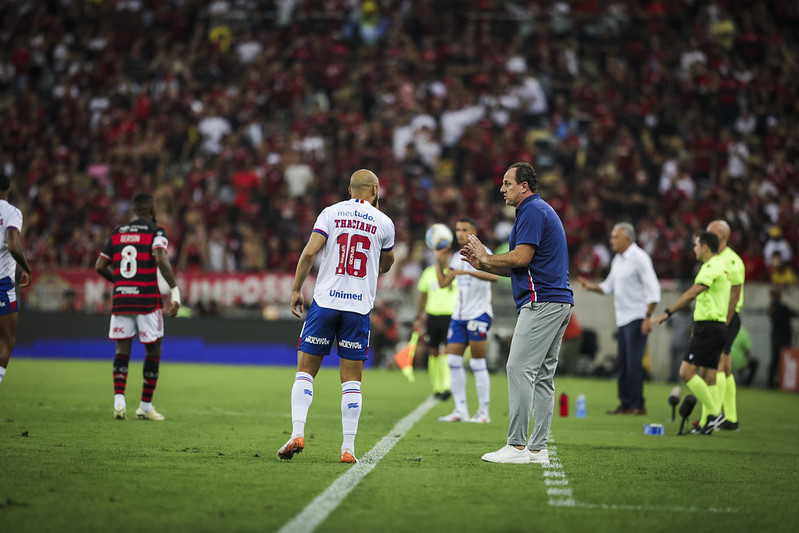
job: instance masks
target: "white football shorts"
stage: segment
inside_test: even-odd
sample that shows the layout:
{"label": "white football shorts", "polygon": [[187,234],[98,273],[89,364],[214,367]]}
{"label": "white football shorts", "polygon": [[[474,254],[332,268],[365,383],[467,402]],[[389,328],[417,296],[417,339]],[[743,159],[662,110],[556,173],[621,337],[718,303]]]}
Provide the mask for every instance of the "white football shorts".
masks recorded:
{"label": "white football shorts", "polygon": [[142,344],[149,344],[155,342],[160,338],[164,336],[164,326],[162,310],[159,309],[148,314],[128,315],[111,315],[109,334],[109,339],[114,340],[120,340],[133,338],[138,330],[139,340]]}

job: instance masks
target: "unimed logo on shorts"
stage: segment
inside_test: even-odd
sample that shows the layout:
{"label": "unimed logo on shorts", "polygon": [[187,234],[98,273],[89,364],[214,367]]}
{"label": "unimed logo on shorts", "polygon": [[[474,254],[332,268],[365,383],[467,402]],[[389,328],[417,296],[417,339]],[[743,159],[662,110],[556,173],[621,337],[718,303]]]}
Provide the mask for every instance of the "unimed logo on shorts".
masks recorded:
{"label": "unimed logo on shorts", "polygon": [[309,335],[304,338],[303,341],[309,344],[320,345],[329,345],[331,341],[328,339],[311,336]]}

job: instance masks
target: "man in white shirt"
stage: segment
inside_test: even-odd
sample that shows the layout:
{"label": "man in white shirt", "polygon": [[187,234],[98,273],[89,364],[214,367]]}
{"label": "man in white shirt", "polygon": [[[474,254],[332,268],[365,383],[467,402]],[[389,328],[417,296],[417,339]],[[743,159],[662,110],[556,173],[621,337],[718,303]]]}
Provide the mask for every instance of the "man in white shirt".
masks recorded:
{"label": "man in white shirt", "polygon": [[362,407],[361,380],[368,349],[370,329],[369,315],[374,305],[379,274],[387,272],[394,261],[395,228],[391,219],[378,209],[379,180],[373,172],[362,168],[351,175],[349,190],[351,199],[328,206],[319,214],[310,237],[297,264],[290,304],[292,313],[300,318],[306,308],[302,288],[318,254],[322,254],[313,295],[300,336],[297,371],[291,393],[292,436],[278,451],[279,458],[288,460],[304,449],[305,425],[314,394],[314,380],[321,366],[323,357],[328,355],[335,341],[340,361],[340,375],[342,387],[341,407],[343,439],[340,459],[342,463],[356,463],[354,443]]}
{"label": "man in white shirt", "polygon": [[217,156],[222,150],[222,139],[233,131],[230,122],[223,116],[214,109],[206,116],[200,120],[197,127],[198,131],[202,138],[201,151],[205,154],[211,156]]}
{"label": "man in white shirt", "polygon": [[614,294],[615,317],[618,330],[617,344],[618,386],[619,406],[607,414],[628,414],[643,415],[647,414],[643,394],[644,372],[642,362],[648,334],[652,327],[651,317],[657,304],[660,300],[661,292],[659,283],[650,256],[635,243],[635,230],[630,223],[617,223],[612,230],[610,240],[611,248],[616,254],[611,263],[611,269],[606,279],[600,283],[590,281],[583,277],[578,278],[580,285],[585,289],[604,294]]}
{"label": "man in white shirt", "polygon": [[[439,418],[441,422],[452,422],[467,421],[477,423],[490,423],[489,409],[490,401],[490,383],[486,361],[487,343],[487,336],[493,317],[491,284],[498,279],[498,275],[478,270],[471,265],[458,252],[449,257],[449,250],[436,251],[436,269],[440,288],[447,288],[456,278],[458,291],[447,335],[447,359],[451,377],[451,390],[456,409],[450,414]],[[463,358],[467,345],[471,348],[470,366],[474,374],[479,406],[475,416],[470,418],[466,398],[466,377]],[[459,245],[464,246],[468,241],[469,235],[477,235],[476,223],[471,219],[463,217],[456,224],[456,237]],[[492,254],[485,246],[486,253]],[[444,273],[448,265],[449,271]]]}

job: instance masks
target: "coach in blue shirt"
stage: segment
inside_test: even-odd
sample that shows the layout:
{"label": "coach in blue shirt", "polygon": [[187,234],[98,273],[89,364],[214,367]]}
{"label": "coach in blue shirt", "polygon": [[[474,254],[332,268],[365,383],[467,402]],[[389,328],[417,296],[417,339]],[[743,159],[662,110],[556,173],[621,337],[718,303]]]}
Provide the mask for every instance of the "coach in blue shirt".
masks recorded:
{"label": "coach in blue shirt", "polygon": [[[510,276],[518,315],[506,367],[509,393],[510,422],[506,447],[482,456],[483,460],[496,463],[549,463],[547,444],[554,407],[554,378],[562,338],[571,316],[573,307],[573,293],[569,283],[567,243],[563,226],[555,210],[539,196],[537,174],[530,163],[520,162],[512,165],[505,173],[501,190],[507,204],[516,207],[516,218],[509,238],[509,253],[489,255],[480,241],[473,234],[460,253],[476,268],[499,275]],[[528,437],[531,414],[533,418],[533,433]]]}

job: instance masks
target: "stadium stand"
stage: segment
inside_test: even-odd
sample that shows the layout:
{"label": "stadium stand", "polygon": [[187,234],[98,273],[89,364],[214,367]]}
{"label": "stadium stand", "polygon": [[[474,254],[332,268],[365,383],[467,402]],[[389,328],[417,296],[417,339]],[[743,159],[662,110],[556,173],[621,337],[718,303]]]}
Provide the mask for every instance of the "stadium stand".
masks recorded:
{"label": "stadium stand", "polygon": [[0,166],[16,181],[12,201],[25,212],[24,243],[35,270],[91,266],[110,227],[126,218],[131,197],[141,189],[154,192],[178,271],[292,272],[319,208],[343,197],[353,168],[374,168],[384,186],[381,206],[395,221],[398,236],[396,276],[413,276],[414,251],[430,222],[450,222],[463,211],[475,218],[490,245],[504,242],[513,212],[503,211],[498,186],[504,169],[515,160],[530,160],[539,170],[544,195],[563,217],[575,271],[601,276],[611,259],[605,239],[613,222],[633,221],[661,279],[690,280],[695,263],[686,242],[712,218],[727,218],[750,280],[769,281],[773,248],[799,270],[794,248],[799,239],[799,181],[794,163],[799,155],[799,67],[796,36],[799,14],[796,2],[672,1],[330,0],[185,0],[3,2],[0,12]]}

